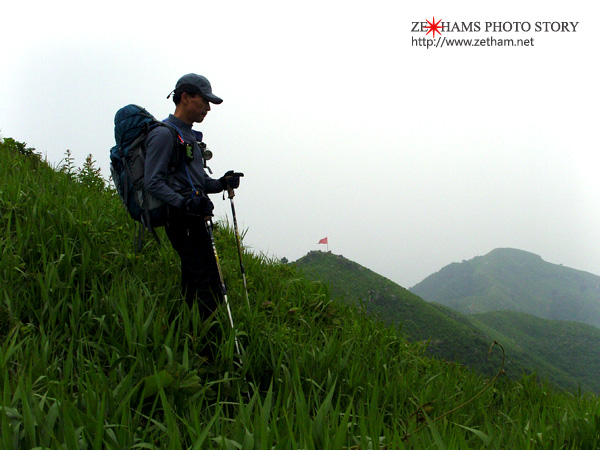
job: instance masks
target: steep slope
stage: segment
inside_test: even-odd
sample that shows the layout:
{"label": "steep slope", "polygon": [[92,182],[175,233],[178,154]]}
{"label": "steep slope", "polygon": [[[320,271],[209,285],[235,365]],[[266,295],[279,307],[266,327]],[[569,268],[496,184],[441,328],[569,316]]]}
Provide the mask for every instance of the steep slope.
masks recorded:
{"label": "steep slope", "polygon": [[543,261],[540,256],[524,251],[506,248],[494,250],[486,255],[474,258],[470,260],[451,264],[409,289],[426,300],[442,304],[461,312],[469,314],[500,310],[508,310],[524,312],[548,319],[576,321],[600,327],[600,276]]}
{"label": "steep slope", "polygon": [[[49,167],[31,149],[7,139],[0,146],[0,256],[2,325],[0,332],[0,448],[187,449],[260,449],[439,448],[442,442],[449,448],[481,448],[482,437],[500,448],[599,448],[597,398],[566,395],[527,376],[515,383],[503,377],[493,384],[463,367],[428,358],[419,347],[408,342],[394,329],[332,299],[324,284],[306,280],[293,268],[244,251],[251,306],[246,305],[240,280],[235,237],[229,229],[219,227],[216,234],[235,324],[232,329],[223,307],[208,323],[199,320],[197,308],[187,308],[179,290],[177,257],[168,245],[147,241],[141,253],[133,253],[134,226],[116,197],[96,184]],[[201,356],[205,345],[213,345],[217,353],[211,362]],[[241,356],[234,351],[236,336],[244,346]],[[207,333],[210,325],[216,329],[215,335]]]}

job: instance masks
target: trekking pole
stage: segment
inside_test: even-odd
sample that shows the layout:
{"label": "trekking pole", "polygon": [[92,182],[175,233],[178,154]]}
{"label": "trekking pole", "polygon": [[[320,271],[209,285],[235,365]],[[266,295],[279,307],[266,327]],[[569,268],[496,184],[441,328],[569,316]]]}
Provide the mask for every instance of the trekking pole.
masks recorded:
{"label": "trekking pole", "polygon": [[240,265],[240,269],[242,276],[243,284],[245,293],[245,297],[247,302],[248,308],[250,308],[250,306],[245,270],[243,263],[241,247],[240,238],[238,228],[236,215],[234,203],[233,198],[235,194],[234,189],[228,186],[228,197],[230,200],[231,207],[233,219],[234,228],[236,239],[238,254]]}
{"label": "trekking pole", "polygon": [[[214,237],[213,232],[213,225],[212,220],[210,217],[205,221],[208,234],[210,238],[217,267],[224,299],[229,320],[231,327],[235,335],[235,328],[233,320],[232,314],[227,295],[227,291],[224,279],[219,260]],[[234,336],[236,350],[240,356],[240,365],[242,365],[241,354],[241,347],[238,340],[237,335]]]}

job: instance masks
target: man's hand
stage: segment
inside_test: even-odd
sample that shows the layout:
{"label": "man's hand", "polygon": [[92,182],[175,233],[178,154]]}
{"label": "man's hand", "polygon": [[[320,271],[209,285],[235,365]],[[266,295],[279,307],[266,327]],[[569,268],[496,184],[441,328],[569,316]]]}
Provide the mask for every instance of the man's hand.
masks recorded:
{"label": "man's hand", "polygon": [[243,173],[235,172],[232,169],[223,175],[219,180],[222,186],[223,190],[228,190],[229,188],[234,189],[238,189],[240,182],[240,177],[242,177],[245,175]]}
{"label": "man's hand", "polygon": [[204,217],[204,218],[213,216],[213,212],[214,206],[210,199],[205,196],[198,196],[190,199],[186,201],[185,206],[185,213],[196,216]]}

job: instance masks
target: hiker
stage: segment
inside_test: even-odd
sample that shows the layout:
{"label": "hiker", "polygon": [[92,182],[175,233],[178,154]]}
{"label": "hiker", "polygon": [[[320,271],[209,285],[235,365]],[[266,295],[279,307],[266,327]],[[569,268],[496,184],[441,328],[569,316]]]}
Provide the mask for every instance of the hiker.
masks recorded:
{"label": "hiker", "polygon": [[[213,204],[206,194],[218,193],[229,188],[234,189],[238,188],[241,174],[230,171],[217,180],[207,175],[201,149],[197,142],[202,140],[201,133],[192,130],[193,123],[202,123],[211,108],[211,104],[222,104],[222,99],[213,94],[210,82],[203,76],[191,73],[181,77],[177,82],[175,88],[167,98],[172,95],[176,110],[164,121],[179,131],[178,143],[174,144],[172,131],[165,127],[156,127],[149,133],[146,141],[147,151],[145,170],[145,186],[149,194],[162,201],[168,205],[168,217],[166,227],[166,233],[173,247],[181,257],[182,286],[186,301],[190,308],[197,302],[202,317],[207,318],[223,299],[217,264],[206,225],[206,220],[213,216]],[[173,173],[169,173],[169,163],[173,151],[178,151],[183,153],[182,162],[175,168]]]}

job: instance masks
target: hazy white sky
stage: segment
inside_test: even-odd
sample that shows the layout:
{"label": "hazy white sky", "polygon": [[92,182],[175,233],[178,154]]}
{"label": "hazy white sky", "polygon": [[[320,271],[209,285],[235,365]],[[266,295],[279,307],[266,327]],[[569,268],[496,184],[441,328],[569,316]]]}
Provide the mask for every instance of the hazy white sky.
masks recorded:
{"label": "hazy white sky", "polygon": [[[108,177],[109,149],[114,144],[113,121],[115,110],[129,103],[141,104],[161,120],[174,110],[172,101],[165,98],[181,75],[192,71],[207,76],[224,103],[213,107],[204,123],[197,125],[215,156],[210,164],[217,177],[230,168],[246,173],[235,199],[240,228],[247,229],[245,244],[258,252],[294,260],[315,249],[326,250],[316,242],[328,236],[329,248],[409,288],[449,263],[482,255],[498,247],[513,247],[538,254],[548,261],[600,274],[600,186],[597,131],[599,95],[598,37],[594,23],[599,7],[591,0],[522,2],[438,1],[404,4],[392,0],[360,2],[313,0],[293,3],[271,0],[237,1],[185,1],[148,6],[149,2],[102,2],[102,6],[60,0],[53,2],[13,2],[2,7],[0,90],[0,133],[34,146],[56,165],[70,148],[79,166],[90,152]],[[444,32],[443,37],[478,39],[533,39],[533,47],[424,48],[412,45],[413,39],[426,38],[426,33],[412,33],[413,22],[432,21],[479,23],[481,32]],[[486,22],[529,22],[530,32],[485,32]],[[576,22],[575,32],[535,32],[537,22]],[[218,217],[230,216],[229,201],[213,197]]]}

